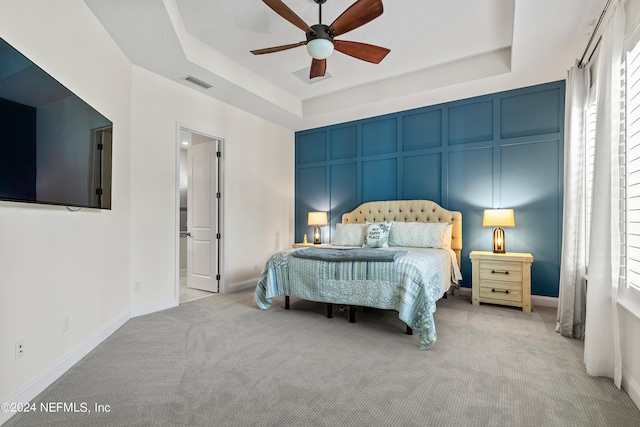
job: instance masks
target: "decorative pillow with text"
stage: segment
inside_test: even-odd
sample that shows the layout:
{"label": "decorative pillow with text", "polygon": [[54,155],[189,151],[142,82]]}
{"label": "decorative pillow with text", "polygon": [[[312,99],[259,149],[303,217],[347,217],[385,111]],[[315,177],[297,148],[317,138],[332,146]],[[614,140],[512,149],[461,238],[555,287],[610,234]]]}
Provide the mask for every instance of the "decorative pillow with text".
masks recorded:
{"label": "decorative pillow with text", "polygon": [[362,246],[369,248],[380,248],[389,246],[389,232],[393,223],[386,222],[384,223],[368,223],[367,233],[364,242]]}

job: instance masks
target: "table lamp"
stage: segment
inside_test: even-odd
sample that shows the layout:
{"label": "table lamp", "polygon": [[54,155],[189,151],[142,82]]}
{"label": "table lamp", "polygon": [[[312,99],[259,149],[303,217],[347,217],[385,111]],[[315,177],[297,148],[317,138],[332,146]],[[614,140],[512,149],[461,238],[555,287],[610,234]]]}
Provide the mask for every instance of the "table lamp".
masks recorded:
{"label": "table lamp", "polygon": [[485,209],[483,217],[483,227],[495,227],[493,241],[493,253],[505,253],[505,237],[503,229],[501,227],[515,227],[514,213],[513,209]]}
{"label": "table lamp", "polygon": [[321,232],[320,227],[328,224],[327,212],[308,212],[308,226],[315,226],[314,231],[314,244],[321,244]]}

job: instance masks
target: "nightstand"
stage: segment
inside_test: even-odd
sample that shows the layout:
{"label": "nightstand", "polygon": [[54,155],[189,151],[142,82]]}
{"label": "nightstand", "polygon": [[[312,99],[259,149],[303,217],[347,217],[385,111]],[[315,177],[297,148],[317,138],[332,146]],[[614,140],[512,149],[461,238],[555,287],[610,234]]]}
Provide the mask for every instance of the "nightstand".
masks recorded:
{"label": "nightstand", "polygon": [[534,257],[528,253],[509,253],[499,254],[491,252],[472,251],[469,256],[472,263],[472,304],[478,306],[481,302],[519,307],[525,312],[531,312],[531,283],[530,268]]}

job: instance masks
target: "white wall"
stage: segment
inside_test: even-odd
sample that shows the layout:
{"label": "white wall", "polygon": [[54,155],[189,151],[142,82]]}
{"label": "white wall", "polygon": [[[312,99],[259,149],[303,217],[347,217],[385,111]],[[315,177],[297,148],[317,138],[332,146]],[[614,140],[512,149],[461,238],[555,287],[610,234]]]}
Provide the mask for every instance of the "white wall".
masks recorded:
{"label": "white wall", "polygon": [[[225,213],[223,291],[256,278],[264,261],[273,251],[289,246],[293,238],[294,161],[293,132],[205,96],[186,87],[131,65],[82,0],[0,0],[0,36],[114,122],[113,151],[113,210],[105,211],[86,209],[73,213],[62,207],[0,202],[0,401],[34,397],[29,394],[43,388],[134,313],[144,312],[145,307],[175,304],[177,216],[176,195],[177,164],[176,126],[178,122],[207,130],[224,139]],[[25,356],[14,361],[14,341],[24,341]],[[62,333],[63,318],[68,315],[71,329]],[[142,290],[134,293],[133,282],[142,281]]]}
{"label": "white wall", "polygon": [[[0,36],[52,75],[80,97],[114,122],[113,179],[113,211],[88,209],[73,213],[62,207],[0,202],[0,401],[6,401],[124,313],[130,308],[129,278],[130,184],[129,148],[131,117],[130,97],[131,89],[131,67],[129,63],[81,0],[40,1],[34,0],[1,0],[0,5]],[[24,339],[25,355],[17,361],[14,357],[14,341]],[[62,333],[63,318],[68,314],[71,328]]]}
{"label": "white wall", "polygon": [[618,310],[620,319],[621,338],[622,378],[622,386],[632,398],[637,406],[640,408],[640,356],[640,324],[640,319],[637,315],[626,309],[619,306]]}
{"label": "white wall", "polygon": [[224,183],[223,196],[224,215],[223,236],[224,253],[223,290],[246,280],[257,278],[260,272],[252,267],[257,263],[260,268],[270,254],[291,244],[293,237],[293,217],[294,133],[138,67],[133,68],[133,121],[131,161],[132,165],[132,209],[131,238],[132,281],[142,281],[142,291],[133,294],[132,302],[134,306],[174,298],[176,218],[175,190],[177,169],[176,158],[176,125],[181,123],[199,130],[205,130],[223,140]]}

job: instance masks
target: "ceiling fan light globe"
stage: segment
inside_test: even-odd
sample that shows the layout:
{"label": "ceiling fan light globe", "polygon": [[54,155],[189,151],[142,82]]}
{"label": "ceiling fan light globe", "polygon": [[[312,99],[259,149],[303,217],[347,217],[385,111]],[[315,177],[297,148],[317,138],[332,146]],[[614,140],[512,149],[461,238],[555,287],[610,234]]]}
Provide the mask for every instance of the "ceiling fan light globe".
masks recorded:
{"label": "ceiling fan light globe", "polygon": [[308,54],[315,59],[321,60],[329,57],[333,53],[334,47],[333,42],[329,40],[323,39],[315,39],[308,42],[306,46]]}

